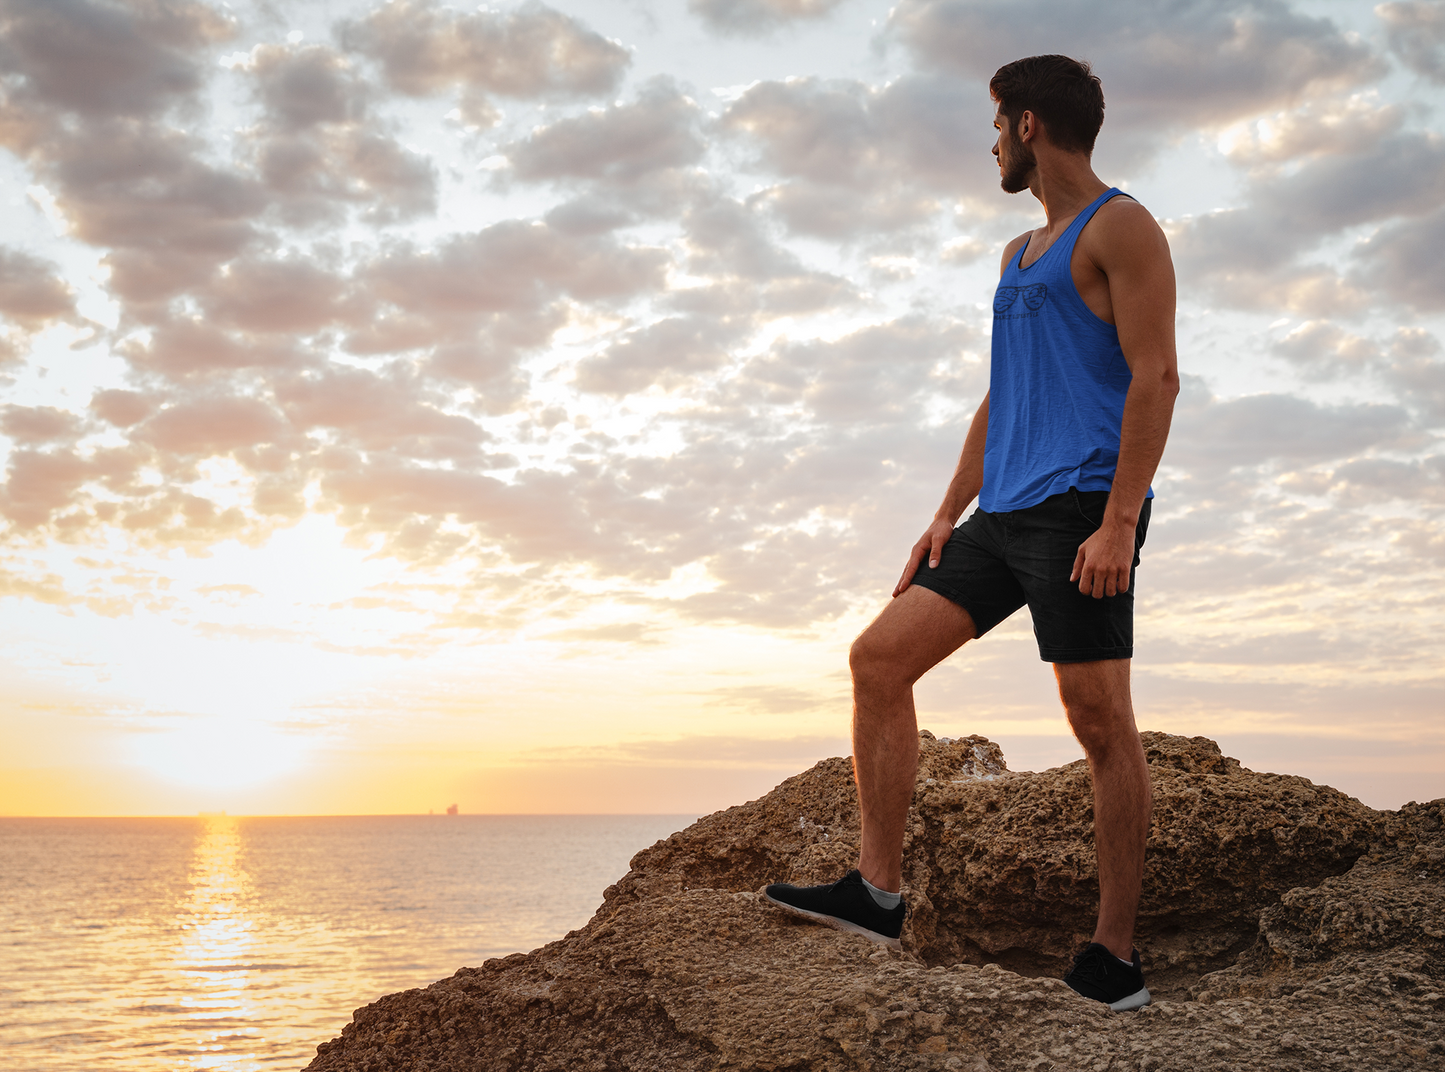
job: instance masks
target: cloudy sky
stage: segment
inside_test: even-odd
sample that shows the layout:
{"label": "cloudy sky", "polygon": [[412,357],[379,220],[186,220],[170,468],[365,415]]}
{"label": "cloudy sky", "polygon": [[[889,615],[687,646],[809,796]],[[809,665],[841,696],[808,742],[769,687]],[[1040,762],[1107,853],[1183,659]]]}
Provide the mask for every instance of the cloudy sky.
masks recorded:
{"label": "cloudy sky", "polygon": [[[1167,228],[1180,273],[1181,396],[1140,576],[1136,692],[1141,727],[1213,737],[1248,765],[1325,780],[1379,807],[1445,795],[1445,258],[1445,4],[1438,0],[1105,0],[557,0],[477,9],[425,1],[0,0],[0,812],[25,814],[470,811],[706,811],[752,797],[821,756],[847,753],[847,644],[886,601],[908,548],[931,518],[986,380],[990,301],[1003,243],[1042,220],[1037,201],[998,190],[986,81],[998,65],[1023,55],[1063,51],[1094,63],[1109,102],[1095,168],[1148,206]],[[940,734],[983,733],[1001,742],[1015,770],[1077,758],[1025,612],[924,679],[920,723]]]}

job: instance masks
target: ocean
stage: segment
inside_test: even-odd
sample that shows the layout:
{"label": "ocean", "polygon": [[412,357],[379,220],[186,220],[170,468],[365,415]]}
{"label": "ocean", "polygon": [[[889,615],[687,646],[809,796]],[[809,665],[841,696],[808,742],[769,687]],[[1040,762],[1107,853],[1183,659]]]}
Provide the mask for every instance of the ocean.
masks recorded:
{"label": "ocean", "polygon": [[693,816],[442,816],[83,819],[0,818],[0,1067],[7,1072],[153,1072],[300,1069],[314,1057],[316,1045],[339,1034],[353,1010],[387,993],[422,986],[488,959],[542,946],[587,922],[607,886],[626,873],[631,855],[693,821]]}

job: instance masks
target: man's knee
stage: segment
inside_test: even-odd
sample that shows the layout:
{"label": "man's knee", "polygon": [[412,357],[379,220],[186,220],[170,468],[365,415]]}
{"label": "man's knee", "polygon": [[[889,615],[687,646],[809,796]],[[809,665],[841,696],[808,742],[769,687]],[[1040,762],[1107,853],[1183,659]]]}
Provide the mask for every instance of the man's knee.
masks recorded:
{"label": "man's knee", "polygon": [[907,690],[931,668],[954,652],[975,635],[972,619],[964,608],[929,590],[914,585],[890,603],[873,623],[859,636],[850,649],[849,660],[856,691],[886,695]]}
{"label": "man's knee", "polygon": [[904,681],[898,671],[900,660],[886,638],[880,635],[880,631],[870,627],[855,640],[849,652],[849,664],[855,688],[870,691],[882,689],[889,690],[909,686],[912,682]]}
{"label": "man's knee", "polygon": [[1073,692],[1061,690],[1066,715],[1072,731],[1090,757],[1097,759],[1121,747],[1131,750],[1141,748],[1128,691],[1118,695],[1107,690],[1085,689]]}
{"label": "man's knee", "polygon": [[1072,731],[1090,755],[1095,756],[1120,744],[1136,749],[1139,745],[1132,707],[1128,660],[1081,664],[1064,664],[1056,667],[1060,696]]}
{"label": "man's knee", "polygon": [[1109,702],[1077,702],[1065,704],[1066,714],[1072,731],[1089,756],[1096,756],[1117,746],[1121,743],[1128,743],[1131,735],[1136,744],[1138,737],[1129,711]]}
{"label": "man's knee", "polygon": [[883,647],[870,628],[856,638],[849,651],[849,666],[855,683],[864,680],[872,680],[885,667],[887,662]]}

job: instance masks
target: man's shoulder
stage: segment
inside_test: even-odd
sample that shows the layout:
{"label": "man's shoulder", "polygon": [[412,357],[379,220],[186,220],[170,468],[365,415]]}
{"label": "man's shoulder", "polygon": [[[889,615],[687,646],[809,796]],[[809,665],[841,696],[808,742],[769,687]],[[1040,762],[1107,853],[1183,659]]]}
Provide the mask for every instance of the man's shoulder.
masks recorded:
{"label": "man's shoulder", "polygon": [[1147,208],[1128,194],[1121,194],[1104,203],[1097,211],[1094,219],[1081,236],[1080,242],[1094,259],[1162,252],[1168,256],[1167,239],[1161,225]]}
{"label": "man's shoulder", "polygon": [[1006,270],[1008,265],[1014,257],[1028,242],[1034,232],[1030,230],[1019,235],[1005,245],[1001,258],[1000,275]]}
{"label": "man's shoulder", "polygon": [[1104,226],[1094,230],[1109,230],[1118,228],[1145,227],[1159,228],[1158,222],[1150,211],[1130,194],[1121,192],[1102,204],[1096,212],[1095,219]]}
{"label": "man's shoulder", "polygon": [[1005,255],[1008,256],[1017,251],[1027,243],[1034,233],[1033,229],[1022,233],[1009,241],[1005,247]]}

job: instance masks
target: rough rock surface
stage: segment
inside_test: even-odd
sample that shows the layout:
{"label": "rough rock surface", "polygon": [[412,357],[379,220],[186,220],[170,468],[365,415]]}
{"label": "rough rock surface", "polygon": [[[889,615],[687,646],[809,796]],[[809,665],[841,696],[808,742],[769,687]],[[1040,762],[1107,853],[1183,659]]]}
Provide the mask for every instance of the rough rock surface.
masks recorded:
{"label": "rough rock surface", "polygon": [[979,736],[942,742],[925,733],[904,871],[911,913],[902,954],[782,914],[752,892],[766,882],[832,880],[853,863],[857,815],[849,762],[828,759],[756,801],[715,814],[639,853],[587,926],[533,953],[493,961],[359,1009],[339,1039],[321,1045],[310,1069],[366,1072],[578,1069],[956,1070],[1317,1069],[1445,1070],[1445,800],[1383,814],[1306,779],[1247,771],[1206,739],[1144,734],[1156,799],[1138,938],[1156,1004],[1123,1016],[1080,998],[1054,978],[1090,931],[1096,902],[1089,777],[1082,762],[1038,774],[1009,773],[997,746]]}
{"label": "rough rock surface", "polygon": [[[924,731],[912,825],[905,836],[904,877],[911,911],[905,945],[927,964],[996,963],[1026,975],[1059,975],[1092,932],[1098,896],[1092,835],[1092,786],[1084,760],[1037,775],[1008,772],[998,746],[979,736],[940,742]],[[1248,772],[1207,739],[1144,733],[1155,799],[1137,938],[1156,988],[1227,965],[1255,940],[1260,911],[1290,889],[1348,871],[1380,831],[1381,815],[1342,793],[1298,777]],[[857,858],[858,805],[848,759],[832,759],[788,780],[759,800],[709,816],[633,858],[631,873],[605,893],[607,906],[693,887],[754,891],[771,880],[806,884],[834,879]]]}

